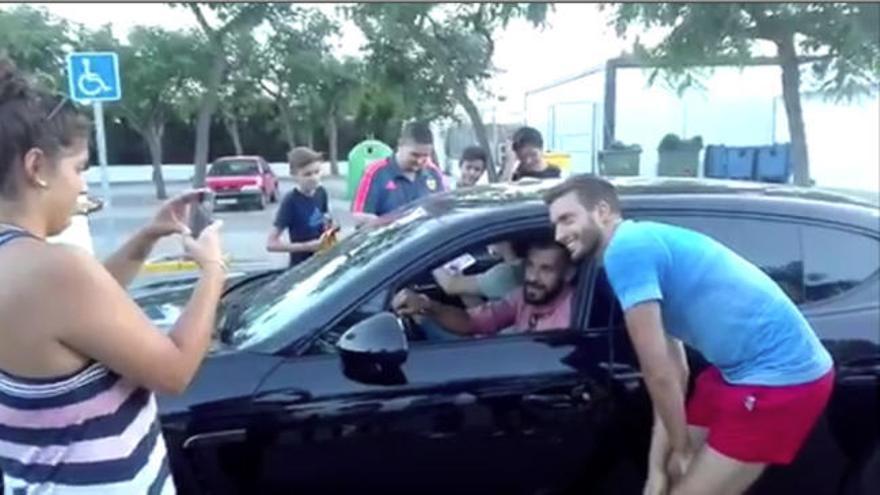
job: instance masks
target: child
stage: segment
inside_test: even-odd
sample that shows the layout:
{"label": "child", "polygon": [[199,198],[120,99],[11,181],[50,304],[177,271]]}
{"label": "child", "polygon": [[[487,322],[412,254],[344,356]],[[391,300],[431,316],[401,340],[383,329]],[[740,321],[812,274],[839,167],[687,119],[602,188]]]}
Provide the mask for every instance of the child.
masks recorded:
{"label": "child", "polygon": [[469,146],[463,151],[460,162],[460,175],[456,184],[455,189],[475,186],[481,178],[485,171],[487,162],[486,152],[480,146]]}
{"label": "child", "polygon": [[[285,195],[277,213],[273,227],[269,234],[266,247],[269,252],[289,252],[291,267],[300,263],[322,248],[326,248],[335,235],[337,228],[333,225],[328,212],[328,194],[320,184],[323,156],[307,147],[296,147],[289,153],[288,158],[291,174],[296,187]],[[281,235],[286,229],[289,241],[282,240]]]}

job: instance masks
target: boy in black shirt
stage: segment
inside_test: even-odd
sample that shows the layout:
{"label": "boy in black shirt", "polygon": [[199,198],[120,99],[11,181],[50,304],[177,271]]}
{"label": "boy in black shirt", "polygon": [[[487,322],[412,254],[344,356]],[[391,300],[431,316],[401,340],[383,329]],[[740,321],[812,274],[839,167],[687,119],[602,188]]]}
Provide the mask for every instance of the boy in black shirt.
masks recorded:
{"label": "boy in black shirt", "polygon": [[541,179],[552,178],[557,178],[561,177],[561,171],[558,167],[546,163],[543,156],[543,140],[539,130],[529,127],[522,127],[515,132],[512,138],[511,148],[515,157],[510,157],[506,166],[506,175],[510,174],[510,179],[516,181],[528,177]]}
{"label": "boy in black shirt", "polygon": [[[266,247],[269,252],[289,252],[291,267],[303,261],[321,248],[325,238],[332,230],[328,213],[328,195],[320,183],[323,156],[307,147],[296,147],[288,155],[290,171],[296,187],[285,195],[279,208],[272,229],[269,234]],[[289,242],[281,239],[284,230],[288,231]]]}

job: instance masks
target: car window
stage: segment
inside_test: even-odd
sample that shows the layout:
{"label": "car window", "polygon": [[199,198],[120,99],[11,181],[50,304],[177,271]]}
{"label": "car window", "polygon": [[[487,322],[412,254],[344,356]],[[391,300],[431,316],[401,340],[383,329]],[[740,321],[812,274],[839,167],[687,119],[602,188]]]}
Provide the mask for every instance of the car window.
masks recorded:
{"label": "car window", "polygon": [[213,176],[226,176],[249,175],[258,175],[260,171],[258,163],[252,160],[225,160],[223,161],[218,161],[212,165],[208,175]]}
{"label": "car window", "polygon": [[768,220],[745,218],[733,218],[717,216],[690,216],[680,215],[657,216],[650,215],[637,217],[646,220],[652,220],[681,226],[706,234],[722,243],[760,268],[772,278],[796,304],[804,303],[803,264],[799,228],[797,224]]}
{"label": "car window", "polygon": [[804,260],[805,298],[807,302],[817,301],[838,295],[856,286],[878,271],[880,263],[880,245],[877,240],[858,234],[837,229],[815,226],[802,226]]}
{"label": "car window", "polygon": [[389,258],[399,257],[408,244],[430,234],[437,226],[438,219],[424,208],[418,206],[381,217],[383,224],[362,228],[326,251],[316,254],[259,289],[240,314],[226,322],[228,339],[228,344],[240,349],[274,353],[292,343],[297,337],[296,329],[290,328],[286,323],[308,317],[308,311],[319,311],[323,307],[332,307],[334,302],[349,284],[371,267],[380,266]]}

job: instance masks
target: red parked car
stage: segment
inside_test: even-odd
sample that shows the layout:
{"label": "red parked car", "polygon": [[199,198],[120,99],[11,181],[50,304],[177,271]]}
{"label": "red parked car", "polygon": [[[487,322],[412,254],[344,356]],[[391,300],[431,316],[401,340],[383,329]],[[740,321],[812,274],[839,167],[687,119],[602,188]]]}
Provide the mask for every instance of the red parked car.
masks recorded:
{"label": "red parked car", "polygon": [[277,176],[272,172],[271,168],[266,160],[259,156],[232,156],[218,158],[211,165],[206,178],[206,186],[214,192],[216,204],[233,203],[247,203],[264,210],[268,202],[276,202],[279,196]]}

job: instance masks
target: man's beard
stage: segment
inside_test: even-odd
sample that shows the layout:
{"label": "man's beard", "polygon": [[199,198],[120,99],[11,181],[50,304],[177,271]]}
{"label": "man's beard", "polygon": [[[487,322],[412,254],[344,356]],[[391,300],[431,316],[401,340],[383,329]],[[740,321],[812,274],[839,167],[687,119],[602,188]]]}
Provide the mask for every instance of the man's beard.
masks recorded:
{"label": "man's beard", "polygon": [[[526,283],[523,287],[523,295],[525,302],[531,305],[543,305],[548,303],[557,297],[561,292],[563,288],[563,284],[559,284],[553,288],[545,289],[545,287],[535,284]],[[530,286],[536,288],[543,294],[534,298],[530,293],[529,290]]]}

